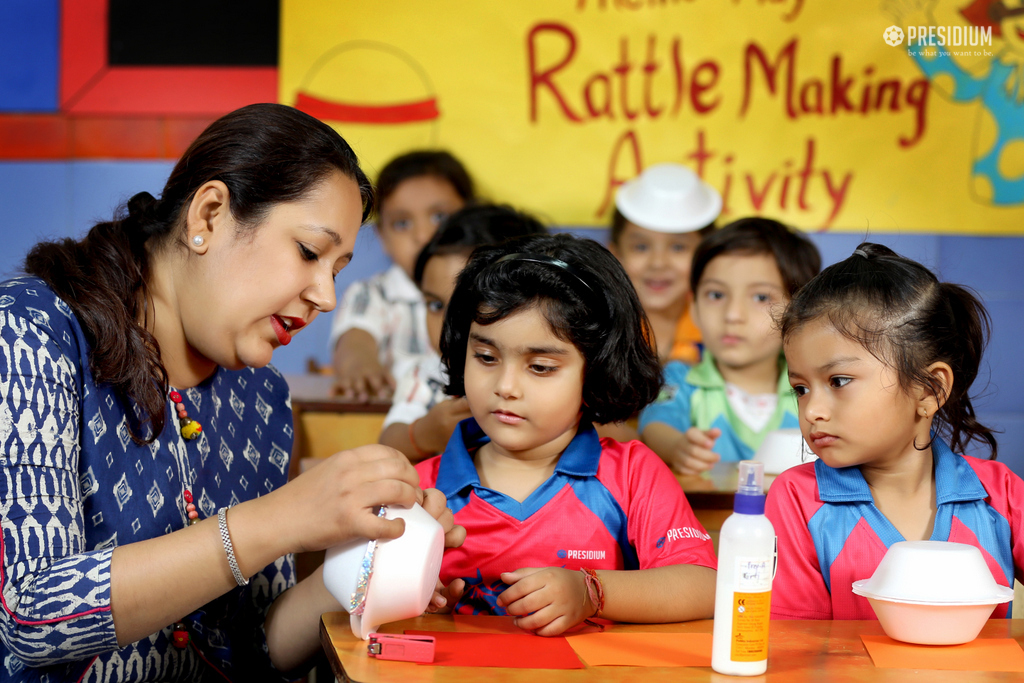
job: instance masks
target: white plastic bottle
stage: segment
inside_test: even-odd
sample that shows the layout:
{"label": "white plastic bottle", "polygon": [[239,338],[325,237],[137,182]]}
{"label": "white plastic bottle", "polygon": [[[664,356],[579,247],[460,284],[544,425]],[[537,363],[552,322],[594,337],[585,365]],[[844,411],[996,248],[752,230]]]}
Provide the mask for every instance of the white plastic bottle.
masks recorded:
{"label": "white plastic bottle", "polygon": [[711,667],[717,672],[730,675],[751,676],[765,673],[767,666],[771,589],[776,557],[776,538],[771,522],[764,516],[763,463],[744,461],[739,464],[739,483],[734,501],[734,512],[723,524],[720,532]]}

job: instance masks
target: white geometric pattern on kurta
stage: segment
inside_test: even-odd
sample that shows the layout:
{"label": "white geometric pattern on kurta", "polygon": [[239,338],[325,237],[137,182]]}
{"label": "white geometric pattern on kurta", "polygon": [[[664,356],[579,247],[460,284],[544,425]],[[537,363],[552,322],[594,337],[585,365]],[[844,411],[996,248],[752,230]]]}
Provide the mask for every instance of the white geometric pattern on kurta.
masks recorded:
{"label": "white geometric pattern on kurta", "polygon": [[[39,281],[31,278],[0,283],[0,530],[2,543],[0,597],[0,681],[148,681],[223,680],[191,650],[171,647],[169,627],[124,648],[117,648],[110,612],[110,556],[116,544],[158,536],[186,526],[182,488],[191,487],[202,517],[214,516],[217,509],[284,485],[293,432],[286,384],[275,369],[218,371],[210,381],[185,392],[189,414],[204,426],[199,441],[184,442],[171,403],[167,403],[167,427],[153,444],[137,446],[130,438],[125,413],[138,415],[137,406],[126,407],[106,385],[95,385],[89,370],[87,340],[70,308]],[[209,661],[233,680],[263,680],[270,669],[261,624],[272,600],[294,582],[293,559],[285,556],[256,575],[247,587],[236,589],[185,618],[193,640]],[[255,468],[259,491],[229,469],[237,451]],[[247,405],[261,418],[249,425],[242,419]],[[215,442],[219,457],[209,458]],[[226,400],[233,410],[219,410]]]}

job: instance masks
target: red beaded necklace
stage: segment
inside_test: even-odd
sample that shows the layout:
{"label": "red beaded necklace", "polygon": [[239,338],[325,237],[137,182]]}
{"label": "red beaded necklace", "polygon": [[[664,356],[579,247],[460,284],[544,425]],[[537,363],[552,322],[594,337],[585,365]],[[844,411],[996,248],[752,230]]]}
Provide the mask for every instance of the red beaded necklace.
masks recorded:
{"label": "red beaded necklace", "polygon": [[[181,435],[186,440],[193,440],[199,437],[202,431],[201,425],[196,421],[188,417],[181,394],[173,390],[169,392],[169,396],[173,403],[178,417]],[[190,636],[187,626],[184,622],[176,622],[172,627],[171,641],[176,648],[183,649],[187,647],[190,641]],[[197,524],[199,520],[199,515],[190,490],[186,488],[183,492],[183,498],[185,502],[189,526]]]}
{"label": "red beaded necklace", "polygon": [[193,440],[199,437],[202,430],[201,424],[194,420],[189,418],[186,410],[184,406],[182,397],[179,392],[173,390],[169,392],[169,396],[174,404],[178,416],[181,435],[185,440]]}

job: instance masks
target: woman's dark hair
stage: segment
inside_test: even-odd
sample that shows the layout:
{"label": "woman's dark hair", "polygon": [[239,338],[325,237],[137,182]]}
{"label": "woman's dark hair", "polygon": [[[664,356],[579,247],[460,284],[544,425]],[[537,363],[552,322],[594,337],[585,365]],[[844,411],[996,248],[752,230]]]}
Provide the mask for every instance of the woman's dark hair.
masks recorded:
{"label": "woman's dark hair", "polygon": [[465,396],[464,375],[471,324],[489,325],[530,307],[537,307],[545,316],[556,336],[574,345],[585,359],[582,398],[583,419],[600,424],[625,420],[656,398],[663,381],[658,357],[649,340],[653,338],[646,317],[626,273],[610,251],[595,241],[564,234],[523,237],[500,245],[478,247],[460,275],[447,310],[440,343],[441,353],[450,379],[446,390],[449,395]]}
{"label": "woman's dark hair", "polygon": [[984,306],[970,290],[958,285],[939,282],[935,275],[921,264],[901,256],[884,246],[863,242],[850,257],[825,269],[798,292],[785,311],[781,323],[783,341],[811,322],[822,319],[844,336],[860,344],[881,361],[896,371],[900,387],[907,392],[922,386],[941,400],[944,390],[926,370],[931,363],[946,362],[953,370],[953,383],[935,417],[935,430],[948,438],[952,449],[960,453],[971,440],[988,445],[994,460],[998,451],[993,430],[978,422],[968,392],[978,373],[981,359],[990,332],[990,321]]}
{"label": "woman's dark hair", "polygon": [[188,148],[169,176],[159,200],[144,191],[133,196],[112,221],[95,225],[81,241],[69,239],[37,244],[26,257],[25,271],[44,280],[73,309],[90,343],[89,363],[96,381],[109,384],[122,399],[134,402],[140,410],[137,420],[133,410],[126,411],[133,440],[140,443],[154,441],[164,428],[167,411],[168,380],[157,341],[146,329],[149,265],[149,251],[175,247],[186,248],[186,215],[195,192],[208,181],[221,180],[228,188],[231,214],[241,230],[254,230],[276,204],[300,199],[336,170],[358,183],[365,221],[373,205],[374,192],[352,149],[330,126],[294,108],[277,104],[255,104],[231,112],[211,124]]}
{"label": "woman's dark hair", "polygon": [[388,162],[379,174],[376,185],[376,192],[378,213],[383,203],[397,188],[403,181],[422,176],[433,176],[448,182],[459,196],[467,203],[471,203],[475,198],[474,184],[472,178],[459,160],[447,151],[418,150],[401,155]]}
{"label": "woman's dark hair", "polygon": [[[613,209],[612,219],[609,236],[609,241],[611,244],[618,245],[626,225],[630,221],[616,208]],[[715,231],[716,227],[716,222],[712,221],[711,223],[694,231],[702,238]]]}
{"label": "woman's dark hair", "polygon": [[505,205],[482,204],[464,207],[447,218],[419,254],[413,272],[415,284],[421,285],[425,267],[431,257],[456,253],[470,254],[476,247],[497,244],[520,237],[547,233],[545,226],[535,217]]}
{"label": "woman's dark hair", "polygon": [[725,254],[736,253],[749,255],[768,254],[774,258],[785,287],[790,298],[821,270],[821,258],[818,249],[807,237],[775,220],[756,217],[750,217],[737,220],[712,233],[703,239],[694,253],[690,274],[691,291],[696,293],[702,274],[713,259]]}

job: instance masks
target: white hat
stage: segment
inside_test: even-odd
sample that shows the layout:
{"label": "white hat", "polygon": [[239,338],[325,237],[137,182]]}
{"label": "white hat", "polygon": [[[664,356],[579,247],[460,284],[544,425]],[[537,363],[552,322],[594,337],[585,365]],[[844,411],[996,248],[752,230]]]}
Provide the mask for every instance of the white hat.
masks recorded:
{"label": "white hat", "polygon": [[716,190],[702,180],[688,167],[674,163],[664,163],[649,167],[637,177],[623,184],[616,194],[616,207],[625,218],[639,227],[655,231],[672,233],[693,231],[711,224],[722,211],[722,198]]}
{"label": "white hat", "polygon": [[409,509],[393,506],[380,508],[386,519],[405,519],[405,531],[399,538],[379,541],[360,539],[329,549],[325,557],[323,577],[325,586],[350,614],[350,625],[354,636],[365,640],[383,624],[418,616],[427,608],[439,575],[444,545],[444,531],[440,524],[418,504]]}

